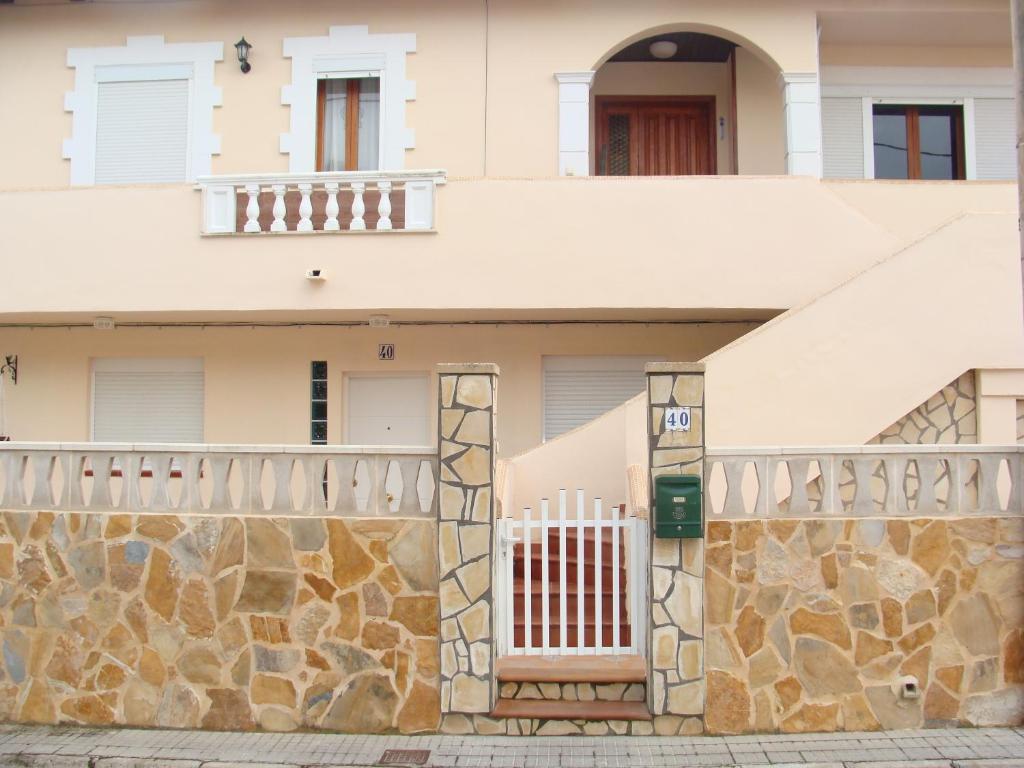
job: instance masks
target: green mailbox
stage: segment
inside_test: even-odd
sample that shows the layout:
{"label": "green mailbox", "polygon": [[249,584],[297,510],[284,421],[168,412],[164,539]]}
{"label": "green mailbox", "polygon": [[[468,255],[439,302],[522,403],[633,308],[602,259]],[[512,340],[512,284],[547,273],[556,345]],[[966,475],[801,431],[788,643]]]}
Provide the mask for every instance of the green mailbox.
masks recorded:
{"label": "green mailbox", "polygon": [[701,477],[694,475],[659,476],[655,480],[655,536],[659,538],[701,538],[703,534],[702,499]]}

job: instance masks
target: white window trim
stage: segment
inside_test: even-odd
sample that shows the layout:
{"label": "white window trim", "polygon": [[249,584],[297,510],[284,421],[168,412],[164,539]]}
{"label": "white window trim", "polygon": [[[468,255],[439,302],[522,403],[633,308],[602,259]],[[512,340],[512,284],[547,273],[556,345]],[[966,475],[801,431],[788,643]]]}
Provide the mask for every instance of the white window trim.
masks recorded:
{"label": "white window trim", "polygon": [[406,55],[416,51],[416,34],[369,34],[367,26],[331,26],[326,37],[285,38],[283,44],[284,57],[292,59],[292,82],[282,87],[281,104],[290,107],[290,131],[280,136],[280,152],[289,155],[289,170],[293,173],[310,173],[315,171],[316,143],[316,81],[323,77],[361,77],[369,74],[380,77],[380,170],[400,170],[404,168],[405,150],[415,147],[414,131],[406,127],[406,102],[414,100],[416,93],[415,82],[406,79]]}
{"label": "white window trim", "polygon": [[214,85],[214,63],[223,60],[223,42],[187,43],[165,43],[163,36],[129,36],[122,47],[68,48],[67,65],[75,70],[75,90],[65,93],[65,110],[72,113],[72,136],[63,143],[63,158],[71,161],[70,181],[73,186],[95,184],[97,102],[98,82],[173,79],[189,78],[189,136],[186,179],[192,182],[198,176],[211,174],[212,156],[221,152],[220,136],[213,133],[213,108],[222,105],[222,90]]}

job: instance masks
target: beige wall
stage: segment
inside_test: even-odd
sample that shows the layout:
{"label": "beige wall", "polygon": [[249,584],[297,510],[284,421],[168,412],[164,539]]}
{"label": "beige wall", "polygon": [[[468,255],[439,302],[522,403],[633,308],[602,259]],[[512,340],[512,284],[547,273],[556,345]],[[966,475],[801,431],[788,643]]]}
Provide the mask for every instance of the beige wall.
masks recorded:
{"label": "beige wall", "polygon": [[[282,56],[283,38],[325,35],[330,25],[368,25],[371,32],[415,32],[418,51],[408,57],[408,77],[416,82],[416,100],[407,105],[407,125],[416,132],[416,148],[406,153],[406,168],[442,167],[457,175],[554,175],[557,171],[557,87],[553,73],[595,69],[626,44],[663,31],[691,30],[718,34],[742,45],[772,70],[813,73],[818,67],[817,9],[861,10],[873,4],[856,0],[788,0],[779,2],[695,0],[682,7],[673,0],[654,0],[640,4],[582,0],[490,0],[453,0],[437,6],[398,0],[339,5],[328,0],[310,0],[299,5],[253,0],[243,8],[210,0],[180,2],[50,4],[20,3],[0,9],[0,68],[6,72],[31,72],[31,77],[6,77],[0,95],[6,108],[21,118],[2,121],[0,137],[4,146],[18,148],[7,157],[0,181],[6,187],[66,186],[69,163],[61,158],[62,141],[71,135],[71,115],[63,111],[64,94],[73,88],[74,71],[65,65],[68,47],[123,46],[128,35],[163,35],[168,42],[221,41],[225,46],[225,59],[215,67],[215,84],[223,89],[223,106],[214,110],[214,128],[222,137],[222,154],[213,158],[213,173],[285,171],[288,157],[279,152],[279,134],[289,128],[289,108],[281,105],[281,87],[290,81],[290,61]],[[739,96],[749,124],[767,132],[756,139],[774,150],[762,163],[749,158],[747,172],[774,172],[780,166],[777,113],[778,84],[765,76],[747,79],[741,62]],[[879,59],[891,63],[947,64],[952,60],[974,63],[1006,62],[1007,48],[964,48],[939,39],[931,44],[918,28],[918,44]],[[251,74],[240,73],[232,45],[243,34],[254,44]],[[834,47],[825,49],[826,63],[851,63],[877,55]],[[957,0],[921,4],[908,1],[889,5],[928,13],[948,7],[965,10]],[[989,12],[1003,6],[987,0],[968,8]],[[919,27],[929,27],[926,14]]]}
{"label": "beige wall", "polygon": [[[89,323],[94,314],[154,313],[277,312],[348,312],[365,321],[368,311],[442,309],[456,312],[488,308],[500,313],[527,312],[546,320],[558,308],[577,308],[604,317],[615,308],[688,311],[692,317],[708,317],[707,309],[780,310],[804,303],[894,251],[908,237],[922,235],[951,217],[968,210],[1016,211],[1014,184],[824,183],[805,178],[681,178],[452,181],[438,191],[438,232],[421,234],[200,236],[200,193],[184,186],[124,187],[0,193],[0,207],[7,221],[39,223],[9,228],[4,235],[4,250],[18,257],[7,261],[0,287],[0,315],[38,318],[45,313],[77,313]],[[304,272],[313,267],[325,269],[325,283],[309,283]]]}
{"label": "beige wall", "polygon": [[736,51],[736,88],[738,144],[738,173],[746,175],[780,175],[785,173],[785,130],[782,97],[778,81],[779,73],[745,49],[739,47]]}
{"label": "beige wall", "polygon": [[[499,438],[501,455],[512,455],[541,442],[542,355],[647,355],[665,358],[699,359],[756,326],[752,324],[664,326],[464,326],[367,328],[205,329],[121,329],[106,332],[83,329],[0,330],[0,354],[19,354],[19,383],[6,385],[7,424],[11,436],[16,440],[79,441],[90,438],[90,359],[105,356],[203,357],[205,370],[205,441],[213,443],[309,443],[309,362],[317,358],[329,361],[329,441],[343,443],[343,375],[351,373],[429,372],[436,401],[435,363],[444,362],[487,361],[501,366]],[[396,343],[397,358],[393,363],[377,361],[377,343]]]}

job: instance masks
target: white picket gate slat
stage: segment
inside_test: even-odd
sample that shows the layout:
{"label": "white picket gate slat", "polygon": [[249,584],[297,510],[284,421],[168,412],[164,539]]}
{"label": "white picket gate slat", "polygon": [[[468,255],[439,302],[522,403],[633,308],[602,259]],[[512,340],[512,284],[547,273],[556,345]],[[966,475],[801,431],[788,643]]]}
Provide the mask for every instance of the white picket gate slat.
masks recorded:
{"label": "white picket gate slat", "polygon": [[[624,516],[622,507],[613,506],[606,518],[601,498],[593,498],[593,514],[588,519],[584,491],[576,492],[575,519],[568,519],[568,495],[563,489],[559,493],[557,515],[552,519],[548,498],[541,500],[539,520],[534,518],[532,508],[524,508],[521,520],[505,518],[498,521],[498,538],[503,561],[495,593],[499,648],[501,655],[541,654],[547,655],[612,654],[637,654],[644,645],[647,585],[646,581],[647,543],[646,520]],[[576,532],[576,636],[571,638],[568,548],[570,526]],[[534,639],[533,555],[535,530],[540,538],[540,631],[539,644]],[[517,602],[515,575],[520,556],[522,560],[522,605]],[[588,617],[585,603],[588,573],[592,578],[593,615]],[[605,603],[610,599],[610,636],[605,631]],[[609,536],[611,547],[610,564],[603,550],[604,536]],[[584,549],[592,541],[593,560],[587,562]],[[553,553],[550,543],[557,529],[557,550]],[[555,616],[551,610],[553,591],[558,602]],[[611,567],[611,579],[605,579],[603,570],[609,563]],[[521,619],[522,637],[516,638],[517,619]],[[557,571],[553,570],[550,557],[557,554]],[[587,630],[593,625],[593,639],[588,643]],[[557,627],[557,640],[552,640],[552,625]],[[628,557],[623,563],[623,546]],[[625,598],[626,616],[621,608]],[[521,549],[518,553],[515,546],[521,542]],[[629,640],[623,640],[628,628]]]}

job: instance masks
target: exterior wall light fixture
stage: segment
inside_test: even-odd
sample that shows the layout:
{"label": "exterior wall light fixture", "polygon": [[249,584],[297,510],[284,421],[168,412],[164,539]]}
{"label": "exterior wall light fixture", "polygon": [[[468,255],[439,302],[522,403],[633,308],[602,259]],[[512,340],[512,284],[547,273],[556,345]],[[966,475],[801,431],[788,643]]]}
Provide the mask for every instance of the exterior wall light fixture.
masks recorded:
{"label": "exterior wall light fixture", "polygon": [[0,381],[4,375],[9,375],[13,384],[17,384],[18,378],[18,355],[6,355],[2,363],[0,363]]}
{"label": "exterior wall light fixture", "polygon": [[235,46],[242,73],[248,73],[251,69],[251,65],[248,60],[249,52],[253,46],[243,37],[235,44]]}

